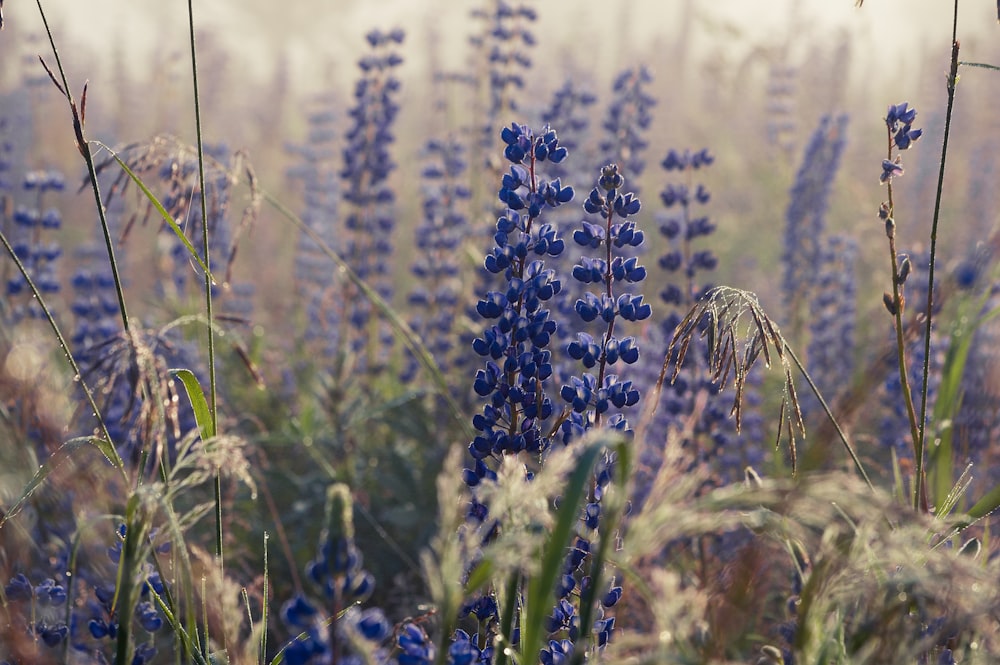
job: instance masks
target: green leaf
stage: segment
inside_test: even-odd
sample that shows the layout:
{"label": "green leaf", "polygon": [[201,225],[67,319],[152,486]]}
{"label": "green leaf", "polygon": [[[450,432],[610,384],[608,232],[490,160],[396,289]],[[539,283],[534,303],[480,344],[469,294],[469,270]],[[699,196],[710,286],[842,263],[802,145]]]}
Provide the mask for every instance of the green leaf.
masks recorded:
{"label": "green leaf", "polygon": [[[945,504],[955,484],[953,442],[954,429],[953,424],[961,407],[963,379],[974,339],[975,333],[980,326],[1000,315],[1000,308],[995,308],[978,317],[958,316],[955,326],[950,335],[951,343],[948,349],[938,388],[933,413],[933,420],[940,428],[929,447],[931,467],[928,474],[935,501],[936,514],[940,516],[946,515]],[[989,296],[985,295],[970,304],[973,311],[982,311]]]}
{"label": "green leaf", "polygon": [[[616,460],[615,465],[617,483],[619,492],[606,494],[603,507],[603,514],[599,525],[597,549],[592,551],[592,559],[589,577],[591,582],[581,594],[580,607],[580,626],[593,626],[595,607],[597,603],[598,593],[602,591],[604,584],[604,569],[615,541],[620,531],[627,503],[624,498],[625,489],[631,473],[631,449],[624,441],[620,441],[615,447]],[[587,630],[577,642],[571,663],[580,664],[584,662],[588,644],[593,638],[593,633]]]}
{"label": "green leaf", "polygon": [[62,444],[37,471],[25,487],[16,502],[4,513],[0,517],[0,530],[6,522],[17,514],[38,487],[42,485],[46,478],[65,461],[78,449],[87,445],[93,445],[114,465],[114,460],[119,459],[117,453],[108,441],[99,437],[80,437],[69,440]]}
{"label": "green leaf", "polygon": [[543,546],[541,571],[529,581],[524,615],[522,619],[522,641],[519,649],[523,657],[533,659],[542,646],[543,635],[542,631],[546,618],[555,602],[556,580],[561,571],[570,542],[574,535],[574,527],[580,518],[580,513],[592,480],[592,469],[607,443],[606,438],[602,437],[588,444],[581,453],[575,467],[566,484],[561,498],[555,526]]}
{"label": "green leaf", "polygon": [[492,560],[486,559],[475,566],[469,575],[463,591],[467,597],[475,594],[484,586],[489,583],[495,571],[495,566]]}
{"label": "green leaf", "polygon": [[216,435],[216,424],[203,391],[197,378],[189,369],[170,369],[170,374],[182,382],[189,398],[203,441],[210,439]]}
{"label": "green leaf", "polygon": [[969,516],[975,519],[979,519],[988,515],[995,511],[1000,505],[1000,485],[995,486],[974,505],[968,512]]}
{"label": "green leaf", "polygon": [[95,144],[108,151],[112,157],[140,189],[187,250],[192,259],[196,262],[203,272],[207,274],[214,284],[216,281],[208,268],[199,256],[197,251],[179,226],[137,174],[133,172],[127,164],[119,157],[117,153],[103,143],[94,141]]}

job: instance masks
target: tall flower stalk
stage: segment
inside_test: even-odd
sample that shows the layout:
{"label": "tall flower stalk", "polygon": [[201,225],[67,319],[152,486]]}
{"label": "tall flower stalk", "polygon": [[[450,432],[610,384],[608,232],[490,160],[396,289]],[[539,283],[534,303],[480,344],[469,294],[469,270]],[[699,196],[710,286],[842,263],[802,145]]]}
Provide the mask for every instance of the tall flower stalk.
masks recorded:
{"label": "tall flower stalk", "polygon": [[914,449],[915,465],[915,477],[913,489],[913,507],[918,508],[923,500],[922,484],[924,452],[923,448],[922,427],[918,422],[907,374],[903,319],[905,304],[903,287],[913,268],[909,257],[897,255],[895,236],[894,206],[892,180],[903,173],[899,152],[906,150],[922,135],[922,130],[912,127],[917,111],[905,102],[889,106],[885,120],[887,131],[887,157],[883,160],[880,182],[886,184],[888,199],[880,205],[879,217],[884,221],[892,270],[892,292],[884,294],[883,301],[887,310],[894,319],[897,355],[900,375],[900,387],[909,422]]}
{"label": "tall flower stalk", "polygon": [[[381,297],[388,299],[392,291],[389,270],[392,249],[391,233],[395,223],[395,193],[387,181],[396,166],[390,151],[395,138],[392,130],[400,107],[396,100],[401,84],[394,72],[403,61],[397,50],[406,35],[399,29],[386,32],[374,30],[365,35],[372,52],[358,62],[362,74],[355,86],[354,95],[355,103],[349,113],[353,121],[345,139],[342,195],[347,207],[344,224],[347,237],[345,252],[347,259],[359,277],[369,282]],[[385,349],[391,345],[393,339],[386,335],[373,313],[370,302],[359,294],[353,285],[348,285],[344,295],[347,311],[343,321],[345,339],[359,354],[368,371],[376,370],[386,359]]]}
{"label": "tall flower stalk", "polygon": [[544,162],[560,163],[568,151],[559,145],[555,130],[547,129],[536,135],[531,129],[515,123],[503,130],[502,137],[506,145],[505,157],[512,164],[499,192],[500,201],[506,206],[506,214],[497,220],[494,248],[485,260],[486,271],[503,278],[503,290],[489,291],[477,306],[477,313],[491,323],[472,344],[476,353],[487,360],[485,367],[477,372],[474,385],[476,394],[489,400],[472,424],[479,433],[468,448],[476,464],[465,472],[466,483],[472,487],[494,472],[485,461],[524,451],[534,455],[543,454],[549,445],[549,434],[543,424],[553,416],[553,405],[546,389],[552,375],[551,353],[547,347],[556,327],[545,304],[562,289],[554,270],[545,267],[543,257],[559,257],[565,246],[556,229],[540,220],[543,211],[560,206],[574,198],[573,188],[563,187],[559,179],[548,182],[541,179],[539,169]]}

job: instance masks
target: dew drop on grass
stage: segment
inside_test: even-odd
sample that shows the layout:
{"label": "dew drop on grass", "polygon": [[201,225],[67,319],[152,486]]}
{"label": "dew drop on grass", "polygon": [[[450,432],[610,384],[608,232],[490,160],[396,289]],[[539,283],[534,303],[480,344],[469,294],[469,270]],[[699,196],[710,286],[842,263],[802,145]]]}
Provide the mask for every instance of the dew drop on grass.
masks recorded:
{"label": "dew drop on grass", "polygon": [[76,383],[78,383],[81,379],[80,375],[78,374],[77,374],[73,376],[72,381]]}

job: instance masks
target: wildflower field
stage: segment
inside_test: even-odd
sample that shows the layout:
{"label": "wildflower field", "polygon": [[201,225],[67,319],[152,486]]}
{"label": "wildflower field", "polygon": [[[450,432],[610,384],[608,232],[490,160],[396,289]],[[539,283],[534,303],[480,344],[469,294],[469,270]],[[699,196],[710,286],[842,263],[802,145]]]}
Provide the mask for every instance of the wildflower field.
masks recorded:
{"label": "wildflower field", "polygon": [[[263,74],[223,29],[201,25],[209,3],[156,3],[154,50],[129,51],[138,38],[67,39],[80,12],[22,0],[0,12],[0,663],[569,665],[578,663],[911,664],[1000,663],[1000,547],[994,535],[1000,488],[1000,26],[990,0],[857,3],[849,27],[826,30],[814,2],[765,3],[781,28],[761,31],[696,0],[665,1],[659,14],[640,2],[562,4],[529,0],[467,0],[440,16],[405,3],[290,3],[267,11],[302,30]],[[314,56],[301,58],[322,21],[350,24]]]}

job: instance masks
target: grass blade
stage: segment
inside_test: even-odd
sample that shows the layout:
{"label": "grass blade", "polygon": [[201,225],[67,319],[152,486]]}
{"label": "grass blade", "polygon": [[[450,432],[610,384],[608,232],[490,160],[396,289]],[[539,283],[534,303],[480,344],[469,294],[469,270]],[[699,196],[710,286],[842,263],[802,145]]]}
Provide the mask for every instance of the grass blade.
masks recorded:
{"label": "grass blade", "polygon": [[542,646],[545,620],[555,602],[556,580],[562,569],[567,549],[574,534],[574,527],[580,518],[581,510],[592,480],[593,468],[609,441],[602,437],[590,442],[581,452],[574,469],[567,481],[560,502],[556,523],[541,552],[542,565],[539,574],[531,579],[527,588],[524,614],[522,621],[521,662],[532,662]]}
{"label": "grass blade", "polygon": [[24,488],[15,503],[0,516],[0,530],[8,520],[16,515],[36,490],[44,483],[48,476],[66,461],[77,450],[88,445],[93,445],[114,465],[114,459],[118,458],[117,452],[109,442],[98,437],[89,436],[71,439],[63,443],[36,472],[32,478]]}
{"label": "grass blade", "polygon": [[194,413],[203,441],[207,441],[216,435],[216,426],[205,395],[197,378],[191,370],[185,369],[171,369],[170,374],[181,381],[186,391]]}
{"label": "grass blade", "polygon": [[186,249],[189,255],[213,283],[217,283],[206,264],[202,260],[197,251],[184,232],[158,199],[142,180],[114,150],[99,141],[92,141],[92,143],[106,150],[141,191]]}

